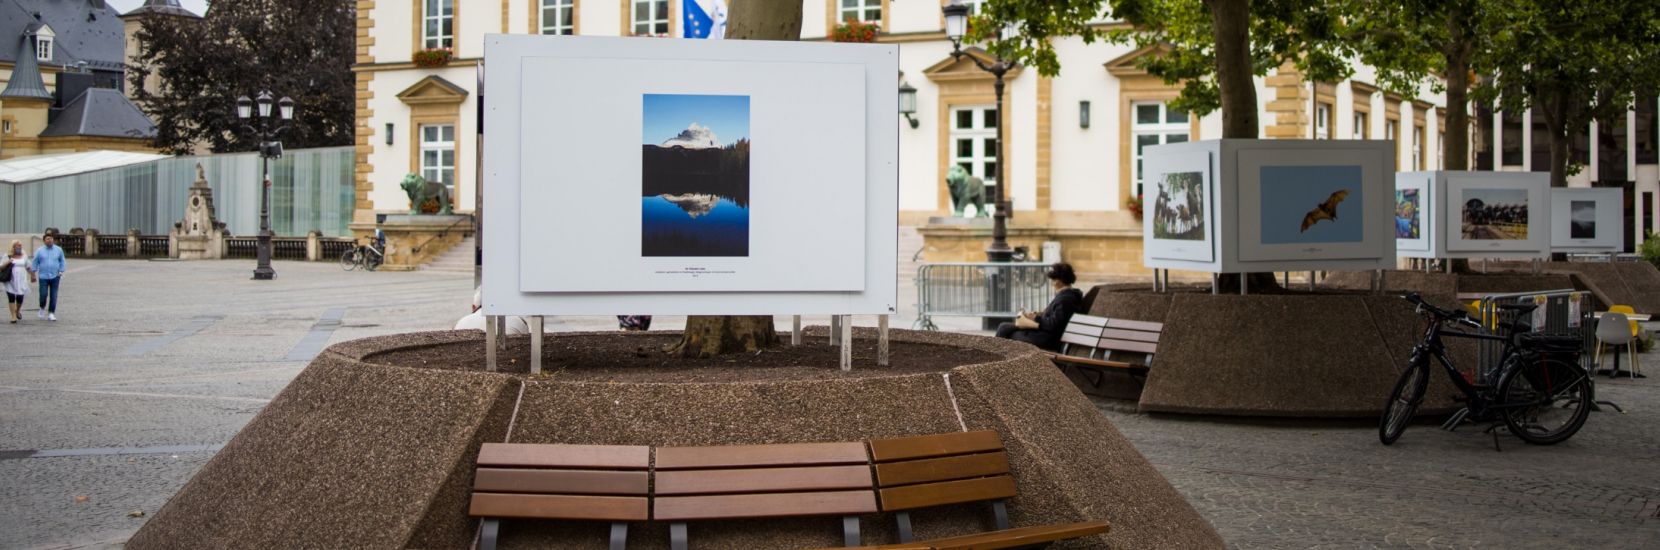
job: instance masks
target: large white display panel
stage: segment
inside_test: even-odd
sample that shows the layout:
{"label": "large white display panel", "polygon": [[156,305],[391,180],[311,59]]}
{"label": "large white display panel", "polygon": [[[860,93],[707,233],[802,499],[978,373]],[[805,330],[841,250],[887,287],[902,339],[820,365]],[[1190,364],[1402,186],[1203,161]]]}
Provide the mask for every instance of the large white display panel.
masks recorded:
{"label": "large white display panel", "polygon": [[897,179],[897,50],[896,46],[734,41],[655,40],[605,37],[490,35],[486,37],[484,180],[484,308],[487,315],[741,314],[887,314],[897,311]]}
{"label": "large white display panel", "polygon": [[[1419,210],[1415,218],[1396,222],[1397,228],[1415,226],[1419,229],[1419,239],[1398,238],[1397,254],[1401,257],[1424,258],[1546,258],[1550,255],[1552,218],[1548,174],[1531,172],[1421,171],[1395,174],[1397,201],[1415,193]],[[1398,216],[1403,209],[1398,201],[1395,207]]]}
{"label": "large white display panel", "polygon": [[1556,252],[1621,252],[1624,245],[1623,190],[1616,188],[1551,188],[1551,249]]}
{"label": "large white display panel", "polygon": [[[1394,266],[1395,242],[1390,213],[1393,202],[1393,143],[1385,141],[1277,140],[1229,140],[1204,141],[1148,147],[1143,154],[1147,210],[1144,217],[1144,262],[1148,267],[1226,273],[1285,271],[1385,269]],[[1202,193],[1194,194],[1192,186],[1203,183]]]}

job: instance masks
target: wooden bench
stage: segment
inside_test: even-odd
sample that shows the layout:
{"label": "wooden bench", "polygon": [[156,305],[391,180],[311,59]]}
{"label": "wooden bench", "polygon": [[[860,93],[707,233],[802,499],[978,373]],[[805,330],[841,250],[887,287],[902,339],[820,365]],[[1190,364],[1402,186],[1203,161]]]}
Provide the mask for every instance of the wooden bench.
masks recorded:
{"label": "wooden bench", "polygon": [[827,515],[842,515],[844,546],[860,546],[859,515],[878,512],[867,452],[862,442],[656,448],[653,514],[655,520],[670,521],[671,549],[687,550],[687,521],[696,520]]}
{"label": "wooden bench", "polygon": [[[1108,370],[1128,373],[1140,380],[1150,370],[1162,329],[1162,323],[1105,318],[1074,313],[1062,336],[1063,347],[1060,353],[1045,353],[1062,370],[1069,366],[1078,369],[1092,385],[1099,387]],[[1130,353],[1143,355],[1137,362],[1115,360],[1114,353]],[[1091,380],[1088,372],[1094,372],[1096,376]],[[1083,351],[1083,356],[1075,355]]]}
{"label": "wooden bench", "polygon": [[573,519],[611,521],[610,550],[623,550],[626,545],[627,521],[644,521],[648,519],[650,448],[645,446],[620,446],[484,443],[479,452],[469,515],[484,518],[479,549],[494,550],[498,539],[500,518]]}
{"label": "wooden bench", "polygon": [[[924,544],[936,550],[986,550],[1020,548],[1042,548],[1053,542],[1108,532],[1108,522],[1096,521],[1011,529],[1004,500],[1016,496],[1016,490],[1001,440],[995,431],[980,431],[869,441],[870,449],[875,462],[876,478],[883,511],[896,512],[900,542]],[[914,541],[909,511],[919,508],[990,500],[997,531],[935,540]]]}

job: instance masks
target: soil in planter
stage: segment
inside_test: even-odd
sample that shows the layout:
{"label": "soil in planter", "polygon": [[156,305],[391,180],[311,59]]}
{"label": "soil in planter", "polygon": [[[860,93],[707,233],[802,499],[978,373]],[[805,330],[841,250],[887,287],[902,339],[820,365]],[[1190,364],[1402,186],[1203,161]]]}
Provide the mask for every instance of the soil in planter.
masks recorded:
{"label": "soil in planter", "polygon": [[[852,371],[842,371],[839,367],[840,348],[828,345],[824,336],[804,340],[802,346],[789,346],[789,333],[779,333],[785,343],[754,353],[739,353],[701,359],[688,359],[662,352],[663,347],[679,341],[679,332],[615,333],[549,334],[544,339],[543,376],[565,381],[682,383],[687,382],[732,382],[774,380],[807,380],[888,376],[946,371],[959,366],[1004,360],[1004,356],[990,352],[944,345],[890,340],[890,365],[877,366],[877,342],[873,339],[854,338]],[[365,362],[403,367],[484,371],[486,351],[483,341],[394,350],[365,357]],[[498,373],[529,375],[530,336],[510,336],[505,351],[498,353]]]}

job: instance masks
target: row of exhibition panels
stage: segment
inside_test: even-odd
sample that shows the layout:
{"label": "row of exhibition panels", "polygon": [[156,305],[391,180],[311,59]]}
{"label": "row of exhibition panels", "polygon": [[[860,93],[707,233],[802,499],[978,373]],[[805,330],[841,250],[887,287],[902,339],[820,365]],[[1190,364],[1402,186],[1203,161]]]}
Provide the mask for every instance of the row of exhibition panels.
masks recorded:
{"label": "row of exhibition panels", "polygon": [[1551,188],[1548,173],[1435,171],[1394,172],[1395,146],[1392,141],[1266,140],[1213,140],[1149,147],[1144,156],[1144,256],[1147,267],[1222,273],[1289,271],[1394,269],[1397,258],[1547,258],[1554,252],[1619,252],[1623,245],[1623,191],[1616,188]]}

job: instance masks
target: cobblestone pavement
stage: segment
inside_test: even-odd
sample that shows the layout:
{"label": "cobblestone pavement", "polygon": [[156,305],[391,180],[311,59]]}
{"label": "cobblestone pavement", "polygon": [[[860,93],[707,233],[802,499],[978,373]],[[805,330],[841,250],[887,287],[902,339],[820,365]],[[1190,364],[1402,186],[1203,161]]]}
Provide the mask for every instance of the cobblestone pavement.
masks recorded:
{"label": "cobblestone pavement", "polygon": [[[1439,430],[1439,418],[1413,424],[1394,445],[1386,447],[1378,442],[1376,421],[1271,421],[1126,413],[1122,402],[1097,400],[1104,413],[1235,548],[1632,548],[1660,548],[1660,383],[1658,376],[1638,381],[1598,379],[1598,398],[1615,401],[1629,412],[1592,413],[1582,431],[1561,445],[1531,446],[1508,434],[1501,435],[1502,452],[1494,452],[1493,438],[1471,424],[1451,433]],[[1641,355],[1647,372],[1660,372],[1660,356]]]}
{"label": "cobblestone pavement", "polygon": [[[165,262],[71,259],[56,323],[37,320],[32,300],[21,324],[0,323],[0,550],[51,548],[116,548],[139,527],[307,364],[291,358],[314,330],[327,330],[330,310],[344,310],[327,343],[385,334],[449,328],[466,311],[472,292],[471,274],[432,272],[344,272],[334,263],[276,262],[277,281],[250,281],[253,261]],[[1100,402],[1105,413],[1237,548],[1399,546],[1434,547],[1655,547],[1660,537],[1660,520],[1651,519],[1660,500],[1659,434],[1660,383],[1622,381],[1600,383],[1601,397],[1618,401],[1632,413],[1594,415],[1583,433],[1561,446],[1533,448],[1510,438],[1500,454],[1477,431],[1441,432],[1429,425],[1415,426],[1393,447],[1380,446],[1370,425],[1249,421],[1209,418],[1153,417],[1121,412],[1123,403]],[[614,317],[561,317],[548,319],[549,331],[615,330]],[[908,328],[914,319],[914,286],[902,276],[900,302],[907,305],[891,326]],[[936,318],[943,329],[984,334],[972,318]],[[658,317],[653,329],[679,330],[684,317]],[[1660,361],[1644,356],[1650,373],[1660,373]],[[804,324],[825,324],[825,317],[805,317]],[[875,325],[875,318],[855,318],[859,326]]]}

